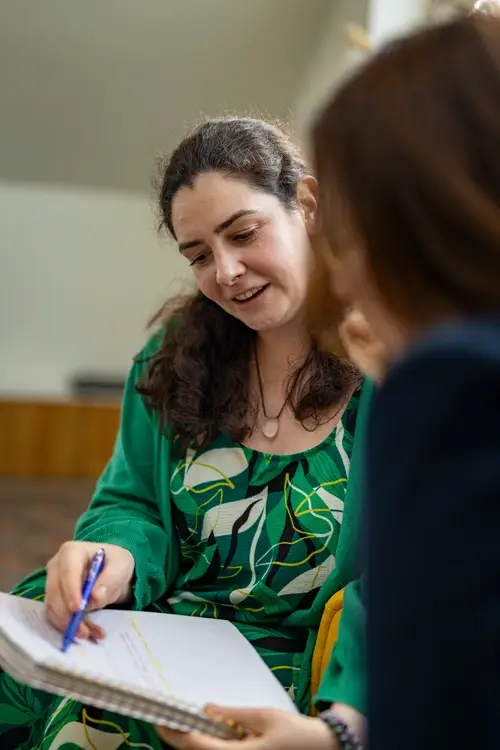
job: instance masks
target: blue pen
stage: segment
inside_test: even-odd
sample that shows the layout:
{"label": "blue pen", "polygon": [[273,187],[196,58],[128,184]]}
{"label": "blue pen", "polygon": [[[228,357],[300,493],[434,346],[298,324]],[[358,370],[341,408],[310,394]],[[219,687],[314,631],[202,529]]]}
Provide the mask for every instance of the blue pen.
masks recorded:
{"label": "blue pen", "polygon": [[105,552],[102,548],[97,551],[93,558],[82,589],[82,596],[79,610],[71,616],[66,632],[64,634],[62,644],[62,652],[66,652],[74,640],[76,634],[87,609],[92,592],[97,579],[101,572],[105,563]]}

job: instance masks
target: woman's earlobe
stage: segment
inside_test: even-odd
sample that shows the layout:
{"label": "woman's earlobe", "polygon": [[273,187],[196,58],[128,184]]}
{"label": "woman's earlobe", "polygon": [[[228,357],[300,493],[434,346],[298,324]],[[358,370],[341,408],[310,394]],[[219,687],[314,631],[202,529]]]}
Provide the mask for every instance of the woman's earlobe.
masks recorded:
{"label": "woman's earlobe", "polygon": [[318,207],[317,200],[311,208],[308,215],[305,219],[306,228],[309,236],[312,237],[322,234],[322,224]]}
{"label": "woman's earlobe", "polygon": [[307,230],[310,237],[313,242],[316,239],[314,238],[323,237],[322,224],[321,218],[317,205],[316,208],[312,213],[307,223]]}

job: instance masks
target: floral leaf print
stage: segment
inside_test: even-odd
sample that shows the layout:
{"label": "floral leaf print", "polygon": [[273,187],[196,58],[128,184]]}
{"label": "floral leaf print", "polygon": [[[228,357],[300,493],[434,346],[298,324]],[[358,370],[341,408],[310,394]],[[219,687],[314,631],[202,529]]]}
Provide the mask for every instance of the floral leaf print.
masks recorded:
{"label": "floral leaf print", "polygon": [[117,732],[106,732],[76,721],[74,721],[64,725],[55,737],[47,750],[63,750],[63,748],[71,748],[77,750],[84,748],[99,748],[99,750],[117,750],[128,739],[128,735],[124,735],[121,731]]}
{"label": "floral leaf print", "polygon": [[335,558],[340,531],[353,435],[340,423],[321,444],[299,455],[271,455],[232,443],[228,435],[222,433],[207,451],[188,451],[185,457],[172,456],[171,486],[176,530],[179,536],[183,558],[180,574],[166,602],[174,614],[230,619],[257,650],[285,687],[295,686],[302,711],[310,699],[307,692],[308,666],[302,662],[310,625],[317,622],[317,612],[312,610],[322,583],[335,577]]}
{"label": "floral leaf print", "polygon": [[31,725],[36,723],[40,719],[42,712],[42,706],[36,695],[31,689],[16,682],[6,674],[2,672],[2,677],[1,690],[5,699],[10,702],[0,704],[0,733],[7,731],[8,728],[24,725]]}
{"label": "floral leaf print", "polygon": [[39,716],[42,711],[42,706],[34,691],[26,686],[22,685],[14,680],[10,676],[5,674],[2,680],[2,689],[6,697],[13,702],[13,704],[31,712],[35,716]]}
{"label": "floral leaf print", "polygon": [[[270,483],[282,472],[283,460],[282,456],[275,456],[271,454],[262,453],[258,455],[257,460],[253,459],[250,481],[250,486],[262,486]],[[246,450],[251,454],[251,448]]]}
{"label": "floral leaf print", "polygon": [[53,738],[58,734],[65,724],[77,719],[79,714],[79,705],[72,699],[68,697],[62,698],[56,697],[51,703],[48,709],[46,719],[44,723],[43,740],[39,750],[46,750],[52,743]]}
{"label": "floral leaf print", "polygon": [[[267,487],[260,492],[253,496],[218,505],[209,509],[205,514],[201,534],[201,539],[205,540],[213,533],[215,537],[230,535],[236,525],[240,534],[251,528],[257,521],[263,512],[267,498]],[[239,523],[240,519],[244,522]]]}
{"label": "floral leaf print", "polygon": [[[338,450],[326,452],[319,452],[314,454],[308,458],[308,472],[310,480],[313,478],[317,481],[313,482],[318,485],[322,479],[333,478],[341,476],[347,478],[349,467],[349,459],[345,460]],[[339,492],[345,492],[345,485],[344,488],[339,488]]]}
{"label": "floral leaf print", "polygon": [[333,555],[330,555],[323,563],[300,574],[288,582],[279,592],[279,596],[288,596],[298,594],[304,594],[320,587],[324,582],[329,574],[334,570],[335,562]]}
{"label": "floral leaf print", "polygon": [[13,727],[27,725],[34,720],[31,713],[24,710],[14,705],[0,703],[0,734],[8,730]]}
{"label": "floral leaf print", "polygon": [[203,487],[203,491],[223,486],[232,487],[231,478],[240,475],[248,469],[248,463],[244,449],[236,448],[218,448],[204,452],[200,457],[196,458],[191,454],[186,457],[186,469],[184,477],[184,485],[194,493]]}
{"label": "floral leaf print", "polygon": [[339,524],[342,523],[344,507],[344,501],[335,493],[339,492],[338,486],[329,487],[325,482],[325,486],[321,486],[316,489],[316,494],[331,512],[334,518]]}

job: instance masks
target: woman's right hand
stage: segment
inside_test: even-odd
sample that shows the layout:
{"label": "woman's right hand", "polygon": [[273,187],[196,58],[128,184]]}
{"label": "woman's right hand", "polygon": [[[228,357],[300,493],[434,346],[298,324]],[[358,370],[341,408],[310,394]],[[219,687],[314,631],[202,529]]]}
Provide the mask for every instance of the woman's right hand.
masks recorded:
{"label": "woman's right hand", "polygon": [[[47,565],[47,574],[45,594],[45,606],[48,619],[58,629],[64,633],[71,616],[80,606],[83,584],[93,557],[99,549],[104,548],[106,556],[105,565],[95,584],[89,604],[89,610],[101,609],[112,604],[123,603],[131,598],[131,584],[135,567],[134,558],[129,551],[117,545],[75,541],[70,541],[63,544]],[[83,620],[77,634],[78,638],[103,638],[104,630],[88,620]]]}

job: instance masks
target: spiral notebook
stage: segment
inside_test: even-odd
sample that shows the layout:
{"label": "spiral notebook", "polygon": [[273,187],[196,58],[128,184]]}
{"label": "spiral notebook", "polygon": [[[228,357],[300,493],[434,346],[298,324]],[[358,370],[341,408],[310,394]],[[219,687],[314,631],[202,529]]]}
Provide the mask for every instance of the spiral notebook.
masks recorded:
{"label": "spiral notebook", "polygon": [[229,722],[219,721],[205,715],[203,707],[208,703],[238,707],[269,707],[295,712],[293,701],[251,645],[232,624],[226,621],[157,613],[104,610],[93,614],[91,618],[105,629],[107,636],[102,642],[77,641],[66,653],[61,653],[61,634],[47,622],[43,603],[0,593],[0,666],[15,679],[30,686],[152,723],[184,731],[197,730],[223,738],[241,736],[241,730]]}

